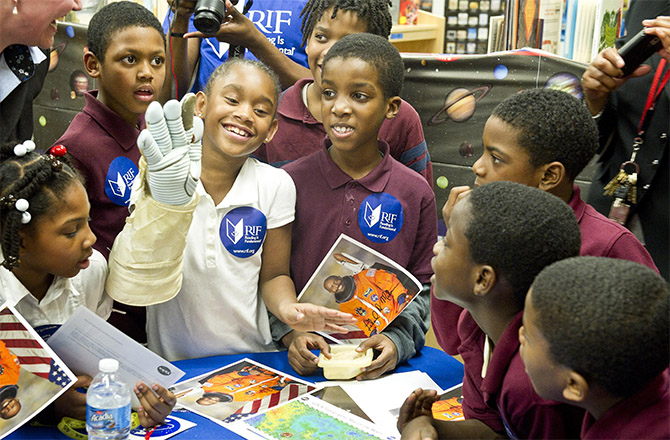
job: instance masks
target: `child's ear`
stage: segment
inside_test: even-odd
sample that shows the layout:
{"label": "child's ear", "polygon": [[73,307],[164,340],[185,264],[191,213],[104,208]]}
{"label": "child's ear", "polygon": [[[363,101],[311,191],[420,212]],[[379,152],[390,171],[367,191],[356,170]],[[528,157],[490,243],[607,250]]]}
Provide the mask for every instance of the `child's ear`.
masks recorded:
{"label": "child's ear", "polygon": [[473,289],[475,296],[483,296],[488,294],[493,288],[496,284],[497,280],[497,275],[493,267],[488,265],[479,265],[476,270],[477,270],[474,289]]}
{"label": "child's ear", "polygon": [[550,163],[543,166],[544,168],[539,186],[539,188],[545,191],[549,191],[550,189],[554,188],[560,184],[565,180],[566,176],[566,171],[564,165],[557,161],[555,161]]}
{"label": "child's ear", "polygon": [[567,401],[574,402],[577,404],[584,401],[588,395],[589,389],[588,383],[582,375],[572,370],[567,373],[566,380],[562,395]]}
{"label": "child's ear", "polygon": [[402,101],[399,96],[395,96],[387,99],[387,110],[385,116],[386,119],[392,119],[398,114],[400,105]]}
{"label": "child's ear", "polygon": [[86,48],[84,52],[83,59],[84,65],[87,73],[90,77],[94,78],[98,78],[100,75],[100,62],[95,54],[91,52]]}
{"label": "child's ear", "polygon": [[277,119],[273,119],[269,130],[267,135],[264,140],[264,144],[270,142],[276,133],[278,128],[278,123]]}
{"label": "child's ear", "polygon": [[201,91],[199,91],[196,95],[195,113],[198,117],[202,118],[206,110],[207,102],[207,97],[205,93]]}

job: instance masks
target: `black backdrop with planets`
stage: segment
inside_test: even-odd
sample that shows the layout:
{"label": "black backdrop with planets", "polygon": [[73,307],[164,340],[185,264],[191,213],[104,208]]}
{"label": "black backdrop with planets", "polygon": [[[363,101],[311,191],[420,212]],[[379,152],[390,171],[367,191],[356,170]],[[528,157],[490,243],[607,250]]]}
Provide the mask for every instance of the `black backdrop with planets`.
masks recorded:
{"label": "black backdrop with planets", "polygon": [[[434,186],[437,200],[438,218],[452,186],[473,185],[474,177],[471,167],[482,153],[482,134],[485,123],[496,105],[510,95],[529,88],[546,87],[561,89],[582,99],[582,92],[579,81],[586,65],[535,50],[519,50],[482,55],[403,54],[405,73],[402,97],[412,105],[420,115],[426,140],[433,164]],[[578,178],[577,183],[585,189],[595,169],[591,163]]]}

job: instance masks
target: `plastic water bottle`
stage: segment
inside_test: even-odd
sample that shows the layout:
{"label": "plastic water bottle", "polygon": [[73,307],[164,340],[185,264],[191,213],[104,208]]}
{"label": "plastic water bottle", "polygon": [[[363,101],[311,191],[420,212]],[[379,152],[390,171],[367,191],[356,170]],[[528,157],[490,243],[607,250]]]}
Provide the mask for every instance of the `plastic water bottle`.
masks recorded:
{"label": "plastic water bottle", "polygon": [[99,372],[95,377],[88,388],[86,395],[87,412],[86,425],[89,440],[111,440],[124,439],[128,437],[131,425],[131,397],[130,390],[127,385],[117,379],[116,374],[120,363],[115,359],[101,359],[99,363]]}

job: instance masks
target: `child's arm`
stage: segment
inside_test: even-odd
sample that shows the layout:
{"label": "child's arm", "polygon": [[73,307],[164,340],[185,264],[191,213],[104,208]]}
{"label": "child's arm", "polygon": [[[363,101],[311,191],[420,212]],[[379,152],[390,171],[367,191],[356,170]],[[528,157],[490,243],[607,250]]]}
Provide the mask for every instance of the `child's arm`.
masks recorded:
{"label": "child's arm", "polygon": [[397,426],[398,431],[402,433],[405,427],[409,422],[418,417],[425,416],[432,418],[432,413],[431,408],[433,403],[439,399],[435,390],[423,390],[422,388],[418,388],[408,396],[400,408]]}
{"label": "child's arm", "polygon": [[78,388],[85,388],[89,386],[92,380],[91,376],[84,375],[80,376],[77,376],[77,381],[54,402],[54,409],[57,422],[63,417],[69,417],[81,420],[86,420],[86,394],[83,392],[77,391]]}
{"label": "child's arm", "polygon": [[146,428],[158,425],[164,422],[165,418],[170,414],[176,403],[177,399],[172,392],[155,383],[151,389],[141,382],[135,386],[134,391],[139,401],[141,406],[138,407],[137,412],[141,425]]}
{"label": "child's arm", "polygon": [[[171,37],[169,31],[166,37],[166,51],[167,55],[166,66],[166,74],[164,84],[159,96],[159,102],[164,103],[171,98],[175,98],[172,95],[172,86],[174,81],[176,81],[178,94],[175,99],[180,99],[189,91],[188,87],[198,59],[200,55],[201,38],[192,38],[186,39],[182,37]],[[190,20],[194,10],[196,1],[184,0],[180,0],[172,18],[171,28],[173,33],[178,34],[184,34],[188,33]]]}
{"label": "child's arm", "polygon": [[290,223],[281,227],[268,230],[263,246],[262,261],[260,276],[260,291],[267,308],[278,318],[296,330],[307,331],[317,331],[322,330],[344,332],[348,331],[340,325],[348,324],[353,325],[356,321],[352,315],[336,310],[307,303],[298,303],[294,285],[289,275],[290,255],[291,225]]}
{"label": "child's arm", "polygon": [[[230,1],[226,0],[227,17],[215,36],[219,41],[226,42],[232,45],[239,45],[248,49],[261,61],[272,69],[278,76],[283,88],[287,88],[295,83],[298,79],[311,77],[311,73],[308,69],[293,61],[275,47],[261,31],[245,16],[232,5]],[[200,32],[187,33],[187,37],[206,37]]]}

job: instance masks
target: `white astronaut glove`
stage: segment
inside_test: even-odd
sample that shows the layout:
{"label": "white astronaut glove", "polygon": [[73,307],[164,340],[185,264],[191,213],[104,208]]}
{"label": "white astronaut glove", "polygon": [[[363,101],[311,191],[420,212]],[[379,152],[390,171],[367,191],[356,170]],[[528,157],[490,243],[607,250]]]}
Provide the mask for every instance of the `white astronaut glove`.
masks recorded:
{"label": "white astronaut glove", "polygon": [[171,205],[185,205],[190,201],[200,177],[202,149],[200,142],[203,132],[203,121],[199,118],[194,118],[195,95],[189,92],[181,101],[169,100],[163,107],[157,102],[151,102],[145,113],[147,128],[140,133],[137,143],[147,162],[148,184],[153,198],[159,202]]}

